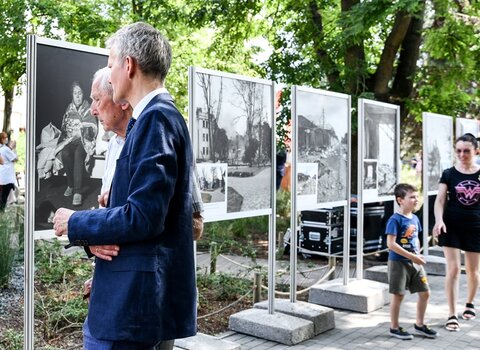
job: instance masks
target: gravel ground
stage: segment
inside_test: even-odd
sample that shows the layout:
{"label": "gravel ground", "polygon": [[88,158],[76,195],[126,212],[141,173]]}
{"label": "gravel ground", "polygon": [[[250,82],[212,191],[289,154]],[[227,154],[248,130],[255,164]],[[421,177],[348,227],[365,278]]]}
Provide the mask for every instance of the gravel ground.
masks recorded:
{"label": "gravel ground", "polygon": [[0,289],[0,334],[4,334],[5,330],[9,329],[17,331],[23,330],[23,316],[24,296],[23,298],[24,290],[24,270],[23,265],[14,268],[8,288]]}

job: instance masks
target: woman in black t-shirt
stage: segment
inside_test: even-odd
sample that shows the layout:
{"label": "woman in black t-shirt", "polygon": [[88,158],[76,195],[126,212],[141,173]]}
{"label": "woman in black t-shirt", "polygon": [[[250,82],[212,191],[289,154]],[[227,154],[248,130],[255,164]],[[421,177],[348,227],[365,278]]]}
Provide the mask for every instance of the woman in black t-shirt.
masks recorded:
{"label": "woman in black t-shirt", "polygon": [[456,309],[457,293],[461,268],[460,257],[460,250],[465,251],[465,263],[468,289],[466,307],[462,315],[463,320],[471,320],[475,318],[474,300],[479,283],[480,241],[480,166],[475,163],[476,151],[478,147],[477,141],[472,134],[465,134],[457,139],[455,143],[455,150],[458,161],[455,166],[444,171],[440,180],[439,188],[434,207],[435,217],[435,225],[432,233],[439,238],[439,245],[443,247],[447,266],[445,288],[449,310],[449,317],[445,325],[446,330],[455,331],[460,330]]}

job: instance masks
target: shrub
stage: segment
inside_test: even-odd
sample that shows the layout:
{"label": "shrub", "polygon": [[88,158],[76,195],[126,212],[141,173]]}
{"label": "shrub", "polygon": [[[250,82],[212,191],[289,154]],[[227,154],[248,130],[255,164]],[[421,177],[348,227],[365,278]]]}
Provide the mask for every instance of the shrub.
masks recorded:
{"label": "shrub", "polygon": [[200,298],[202,298],[202,291],[206,290],[209,291],[215,291],[217,295],[217,300],[232,300],[237,299],[248,292],[252,287],[252,281],[248,279],[236,277],[225,273],[218,273],[216,274],[201,274],[197,275],[197,284],[200,294]]}
{"label": "shrub", "polygon": [[23,349],[23,339],[24,337],[23,332],[18,331],[10,329],[8,329],[5,333],[0,336],[0,348],[2,349],[13,350],[19,350]]}
{"label": "shrub", "polygon": [[82,298],[82,290],[84,281],[91,276],[92,265],[88,260],[84,259],[85,255],[84,251],[65,254],[63,247],[59,240],[40,240],[35,243],[35,264],[36,268],[35,277],[35,313],[37,320],[35,333],[37,337],[41,335],[44,340],[59,339],[70,334],[74,331],[81,331],[82,324],[87,314],[87,303]]}

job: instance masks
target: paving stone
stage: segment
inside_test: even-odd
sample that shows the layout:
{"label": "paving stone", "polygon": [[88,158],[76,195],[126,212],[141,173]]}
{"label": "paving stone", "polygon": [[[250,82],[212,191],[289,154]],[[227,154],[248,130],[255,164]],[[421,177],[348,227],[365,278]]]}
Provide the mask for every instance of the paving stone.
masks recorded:
{"label": "paving stone", "polygon": [[182,349],[191,350],[239,350],[241,349],[240,345],[232,341],[220,339],[212,336],[201,333],[197,333],[195,336],[186,338],[178,339],[175,340],[175,346]]}

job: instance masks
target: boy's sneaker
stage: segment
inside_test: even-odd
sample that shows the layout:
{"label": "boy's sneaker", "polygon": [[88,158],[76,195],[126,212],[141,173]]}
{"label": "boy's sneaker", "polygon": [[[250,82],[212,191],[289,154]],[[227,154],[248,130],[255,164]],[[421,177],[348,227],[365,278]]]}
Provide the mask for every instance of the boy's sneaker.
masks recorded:
{"label": "boy's sneaker", "polygon": [[395,337],[399,339],[406,340],[412,340],[414,336],[401,327],[397,328],[399,329],[394,329],[390,328],[390,333],[389,331],[390,336]]}
{"label": "boy's sneaker", "polygon": [[436,338],[437,336],[437,332],[426,325],[418,326],[415,323],[414,326],[416,334],[421,335],[428,338]]}

